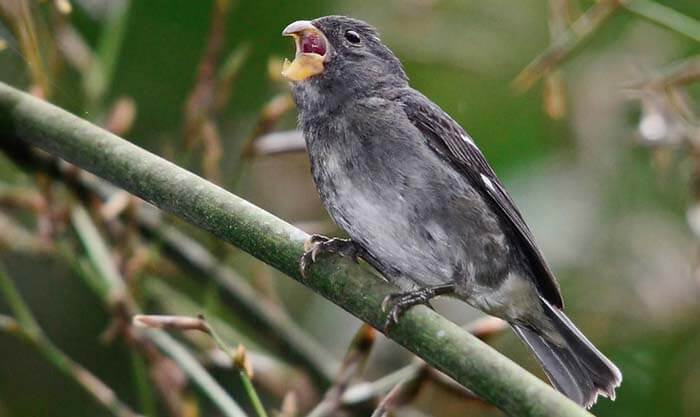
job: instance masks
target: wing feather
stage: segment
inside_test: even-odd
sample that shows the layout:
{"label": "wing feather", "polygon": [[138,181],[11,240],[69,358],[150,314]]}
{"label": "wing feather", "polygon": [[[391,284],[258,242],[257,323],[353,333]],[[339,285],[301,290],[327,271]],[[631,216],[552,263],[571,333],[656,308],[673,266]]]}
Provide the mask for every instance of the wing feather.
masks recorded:
{"label": "wing feather", "polygon": [[511,235],[524,254],[533,274],[536,285],[542,296],[553,305],[563,309],[563,302],[558,284],[553,274],[536,245],[533,235],[515,204],[475,143],[463,128],[441,109],[420,93],[414,90],[404,90],[394,98],[401,102],[408,119],[421,131],[431,148],[457,166],[460,170],[489,202],[502,220],[503,224],[510,228]]}

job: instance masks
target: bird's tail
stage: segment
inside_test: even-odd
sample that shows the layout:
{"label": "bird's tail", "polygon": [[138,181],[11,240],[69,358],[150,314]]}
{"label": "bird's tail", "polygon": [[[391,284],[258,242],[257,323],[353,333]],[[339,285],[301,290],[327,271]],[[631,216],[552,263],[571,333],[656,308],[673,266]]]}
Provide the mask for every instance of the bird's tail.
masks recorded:
{"label": "bird's tail", "polygon": [[590,408],[596,401],[599,394],[614,400],[615,396],[615,388],[619,386],[622,380],[622,375],[616,366],[601,353],[593,345],[558,308],[551,306],[547,301],[542,300],[544,307],[545,313],[552,323],[555,331],[561,336],[560,341],[556,343],[527,327],[517,324],[513,325],[514,330],[533,351],[554,387],[575,402],[586,408]]}

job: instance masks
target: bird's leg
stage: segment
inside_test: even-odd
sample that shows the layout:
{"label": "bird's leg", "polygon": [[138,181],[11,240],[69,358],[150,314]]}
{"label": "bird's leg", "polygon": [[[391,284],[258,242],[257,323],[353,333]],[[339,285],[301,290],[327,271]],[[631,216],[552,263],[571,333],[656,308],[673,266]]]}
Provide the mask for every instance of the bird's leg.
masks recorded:
{"label": "bird's leg", "polygon": [[455,288],[454,284],[444,284],[435,286],[422,288],[412,291],[407,292],[390,294],[385,297],[382,303],[382,310],[388,314],[384,328],[385,334],[394,325],[398,322],[400,315],[415,305],[428,303],[431,299],[437,296],[453,293]]}
{"label": "bird's leg", "polygon": [[352,258],[356,263],[358,258],[363,252],[362,248],[350,239],[333,238],[329,238],[325,236],[314,234],[304,243],[305,252],[299,260],[299,266],[302,277],[305,277],[306,269],[315,262],[318,256],[324,254],[336,254]]}

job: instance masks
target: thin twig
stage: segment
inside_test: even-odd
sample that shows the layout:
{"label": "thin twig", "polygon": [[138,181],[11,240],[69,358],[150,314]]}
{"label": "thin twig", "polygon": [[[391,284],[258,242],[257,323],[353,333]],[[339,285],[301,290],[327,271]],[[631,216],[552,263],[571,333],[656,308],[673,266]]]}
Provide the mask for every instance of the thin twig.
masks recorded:
{"label": "thin twig", "polygon": [[342,399],[345,392],[354,378],[360,375],[363,371],[376,338],[375,330],[367,324],[363,324],[358,330],[355,336],[349,346],[334,384],[327,390],[322,401],[309,413],[308,417],[318,417],[331,416],[335,415],[343,404]]}
{"label": "thin twig", "polygon": [[407,404],[408,403],[417,396],[425,380],[424,376],[428,373],[427,368],[423,367],[419,373],[415,377],[408,378],[396,385],[381,401],[373,413],[371,417],[384,417],[397,408]]}
{"label": "thin twig", "polygon": [[631,0],[622,2],[622,6],[630,12],[651,22],[669,29],[675,32],[685,36],[697,42],[700,42],[700,22],[693,18],[661,4],[655,1],[647,0]]}
{"label": "thin twig", "polygon": [[264,135],[253,141],[251,156],[268,156],[289,153],[305,152],[306,148],[305,140],[300,131],[295,130],[280,132],[275,132]]}
{"label": "thin twig", "polygon": [[622,0],[600,0],[593,5],[564,32],[557,38],[552,40],[550,46],[541,53],[518,74],[512,83],[519,91],[525,91],[529,89],[541,78],[571,55],[571,53],[593,34],[619,7]]}
{"label": "thin twig", "polygon": [[11,311],[14,315],[18,323],[22,328],[26,335],[33,337],[38,337],[42,334],[42,330],[18,291],[5,268],[4,264],[0,263],[0,291],[3,295]]}
{"label": "thin twig", "polygon": [[285,114],[294,108],[294,103],[289,93],[285,92],[277,95],[271,99],[266,103],[258,116],[258,119],[251,133],[243,142],[238,160],[235,166],[235,170],[232,176],[232,189],[238,189],[244,173],[250,163],[250,159],[254,153],[254,144],[258,138],[272,130]]}
{"label": "thin twig", "polygon": [[55,39],[57,47],[59,51],[67,63],[77,70],[80,74],[85,74],[89,71],[95,59],[94,54],[81,34],[72,25],[64,24],[55,29]]}
{"label": "thin twig", "polygon": [[285,92],[274,97],[265,104],[259,116],[253,131],[245,141],[242,147],[242,153],[243,157],[248,158],[253,155],[253,146],[255,141],[262,136],[270,132],[283,116],[288,112],[294,108],[294,103],[289,93]]}
{"label": "thin twig", "polygon": [[280,411],[277,417],[297,417],[299,408],[297,402],[296,395],[292,392],[288,392],[284,397],[280,409]]}
{"label": "thin twig", "polygon": [[158,416],[156,399],[154,395],[154,387],[149,383],[148,376],[147,362],[138,352],[131,350],[130,355],[136,388],[139,397],[139,401],[142,407],[145,417],[156,417]]}
{"label": "thin twig", "polygon": [[[377,399],[382,397],[394,387],[406,381],[410,381],[423,376],[426,376],[451,388],[455,387],[453,380],[446,377],[442,373],[435,371],[430,368],[422,361],[413,361],[413,362],[374,381],[358,383],[350,387],[344,392],[342,400],[344,406],[351,406]],[[502,320],[492,317],[484,317],[468,324],[463,328],[484,342],[489,342],[491,338],[499,334],[508,327],[507,323]],[[463,387],[459,392],[464,392]],[[426,369],[430,372],[425,373]]]}
{"label": "thin twig", "polygon": [[[305,409],[316,403],[318,396],[316,385],[303,369],[292,368],[287,364],[265,353],[264,349],[269,347],[266,343],[263,347],[251,339],[246,337],[237,329],[215,315],[207,314],[207,322],[216,329],[221,338],[233,344],[242,344],[249,347],[254,347],[246,355],[254,366],[257,385],[263,388],[268,392],[283,397],[288,391],[293,390]],[[158,304],[166,313],[194,315],[202,311],[201,305],[197,304],[184,294],[167,285],[163,280],[146,276],[143,287],[147,296],[154,298]],[[195,333],[183,333],[197,347],[206,352],[205,363],[229,369],[232,367],[229,355],[218,349],[212,349]]]}
{"label": "thin twig", "polygon": [[232,362],[234,366],[238,371],[244,387],[252,403],[253,407],[256,411],[258,417],[267,417],[267,413],[264,408],[260,399],[252,383],[253,373],[253,368],[247,356],[246,350],[243,345],[239,345],[233,354],[233,358]]}
{"label": "thin twig", "polygon": [[86,210],[81,205],[77,205],[73,210],[71,216],[72,222],[83,245],[89,258],[99,274],[105,281],[108,291],[107,298],[112,306],[122,302],[127,298],[126,291],[126,287],[120,273],[117,268],[107,246],[104,242],[97,229]]}
{"label": "thin twig", "polygon": [[185,122],[184,127],[185,144],[190,150],[201,144],[203,148],[202,163],[205,177],[218,184],[221,179],[219,163],[223,154],[219,130],[215,120],[216,112],[224,107],[225,103],[221,101],[223,95],[217,92],[217,69],[224,44],[228,19],[232,5],[232,0],[216,0],[212,9],[211,16],[210,30],[205,49],[200,61],[196,80],[192,90],[187,99],[184,109]]}
{"label": "thin twig", "polygon": [[405,380],[414,378],[421,372],[425,365],[423,361],[414,361],[409,364],[378,379],[370,382],[360,382],[349,387],[344,393],[342,400],[344,406],[347,407],[371,401],[380,398],[388,392],[395,386]]}
{"label": "thin twig", "polygon": [[[557,120],[561,119],[566,115],[567,109],[565,83],[561,69],[554,69],[544,76],[544,82],[543,103],[545,111],[550,118]],[[570,0],[549,0],[549,14],[548,23],[550,39],[555,39],[559,37],[564,33],[571,22]]]}
{"label": "thin twig", "polygon": [[92,57],[88,71],[83,74],[83,87],[86,98],[86,111],[93,118],[97,117],[102,110],[103,100],[112,83],[126,33],[127,26],[131,15],[131,0],[123,0],[108,18],[103,27],[98,40],[97,51]]}
{"label": "thin twig", "polygon": [[137,315],[132,318],[133,325],[154,329],[184,331],[194,330],[202,332],[209,335],[215,342],[219,349],[226,353],[229,357],[234,368],[238,371],[245,389],[255,410],[259,417],[267,417],[267,414],[263,406],[257,393],[252,384],[253,370],[248,359],[243,345],[241,345],[234,351],[218,334],[202,315],[197,317],[181,316],[147,315]]}
{"label": "thin twig", "polygon": [[[192,277],[200,281],[215,282],[220,290],[219,295],[226,304],[232,306],[255,327],[266,332],[269,344],[278,345],[282,353],[304,365],[320,385],[328,385],[332,379],[338,363],[328,351],[294,321],[289,316],[283,308],[261,296],[234,270],[217,259],[205,246],[186,234],[162,221],[160,213],[151,206],[143,204],[135,215],[144,238],[156,241],[185,270],[193,272]],[[31,148],[24,143],[10,138],[5,138],[0,143],[0,147],[7,156],[21,168],[30,172],[41,171],[62,182],[85,202],[93,196],[107,202],[120,191],[106,181],[76,167],[46,155]]]}
{"label": "thin twig", "polygon": [[224,414],[229,417],[245,417],[246,414],[213,377],[208,373],[191,353],[177,341],[167,334],[162,332],[146,332],[145,337],[156,344],[159,348],[175,361],[183,370],[201,389]]}
{"label": "thin twig", "polygon": [[647,88],[655,88],[664,89],[670,86],[682,86],[700,81],[700,56],[694,56],[673,63],[659,70],[654,74],[643,79],[630,84],[627,89],[635,90]]}
{"label": "thin twig", "polygon": [[6,248],[10,248],[14,251],[24,252],[24,251],[39,255],[50,253],[53,247],[45,241],[39,238],[33,233],[9,216],[0,211],[0,249]]}
{"label": "thin twig", "polygon": [[323,385],[328,384],[338,366],[337,360],[305,330],[289,317],[286,311],[270,300],[261,296],[234,270],[218,260],[201,244],[174,227],[163,225],[151,216],[143,217],[140,221],[141,226],[157,236],[164,243],[164,249],[173,253],[176,261],[183,263],[188,269],[197,272],[195,278],[215,281],[221,290],[220,295],[224,302],[241,310],[247,320],[255,327],[267,329],[269,344],[279,344],[284,353],[302,364],[308,369],[317,381]]}
{"label": "thin twig", "polygon": [[[176,290],[170,286],[162,279],[155,277],[148,276],[144,276],[143,289],[149,300],[155,301],[159,309],[169,314],[178,314],[195,315],[201,313],[202,309],[201,304],[196,302],[185,294]],[[227,324],[227,323],[215,316],[208,317],[209,322],[216,326],[220,333],[224,334],[227,339],[239,344],[244,344],[258,348],[258,344],[252,339],[246,336],[236,328]]]}
{"label": "thin twig", "polygon": [[[86,249],[94,268],[99,271],[98,276],[101,281],[97,286],[93,285],[92,288],[98,290],[98,294],[107,305],[115,311],[120,313],[117,319],[121,320],[128,319],[137,312],[135,304],[124,289],[123,282],[113,262],[109,256],[106,244],[100,236],[90,218],[82,207],[78,206],[73,216],[75,228],[83,244],[92,246]],[[188,376],[199,385],[202,390],[227,417],[242,417],[246,415],[235,402],[192,356],[187,350],[174,340],[168,337],[159,337],[152,333],[148,333],[145,337],[156,345],[176,362]],[[139,338],[137,333],[132,333],[130,337]]]}
{"label": "thin twig", "polygon": [[237,47],[224,59],[217,76],[217,86],[214,99],[214,110],[219,114],[228,103],[232,94],[234,85],[238,78],[241,70],[249,55],[251,49],[249,45],[244,43]]}
{"label": "thin twig", "polygon": [[[36,87],[40,90],[35,92],[39,97],[48,97],[51,93],[51,84],[49,78],[45,61],[41,51],[39,38],[32,11],[31,6],[28,0],[18,0],[15,5],[15,31],[18,35],[21,47],[28,64],[28,70]],[[6,6],[11,7],[12,1]]]}

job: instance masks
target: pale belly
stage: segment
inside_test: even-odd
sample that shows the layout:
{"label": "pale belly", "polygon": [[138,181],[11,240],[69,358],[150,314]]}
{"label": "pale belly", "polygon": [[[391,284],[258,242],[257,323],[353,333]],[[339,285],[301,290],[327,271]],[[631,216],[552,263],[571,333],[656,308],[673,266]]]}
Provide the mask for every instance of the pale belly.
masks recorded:
{"label": "pale belly", "polygon": [[350,168],[340,160],[328,157],[312,170],[322,199],[331,217],[353,240],[361,245],[384,266],[383,274],[396,285],[405,290],[447,283],[458,282],[466,292],[476,280],[484,280],[485,284],[497,284],[506,278],[508,271],[508,246],[500,225],[478,193],[460,173],[438,160],[436,155],[435,160],[403,158],[408,165],[384,166],[372,166],[370,159],[364,167],[355,165]]}

